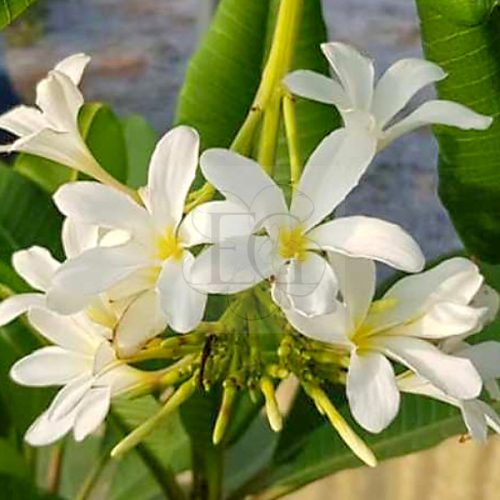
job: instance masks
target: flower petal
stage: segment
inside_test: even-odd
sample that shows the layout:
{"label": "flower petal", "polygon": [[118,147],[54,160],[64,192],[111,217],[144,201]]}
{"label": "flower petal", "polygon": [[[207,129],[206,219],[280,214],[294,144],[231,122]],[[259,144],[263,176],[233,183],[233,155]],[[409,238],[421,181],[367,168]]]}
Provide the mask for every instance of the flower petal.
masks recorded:
{"label": "flower petal", "polygon": [[178,126],[164,135],[158,143],[153,153],[149,168],[147,195],[153,217],[158,230],[163,231],[170,225],[176,227],[180,222],[184,207],[185,200],[190,187],[195,177],[199,154],[199,135],[193,128],[185,126]]}
{"label": "flower petal", "polygon": [[13,266],[17,273],[36,290],[46,291],[50,288],[54,274],[61,264],[52,257],[51,253],[45,248],[37,246],[33,246],[27,249],[15,252],[12,257]]}
{"label": "flower petal", "polygon": [[96,342],[94,337],[89,332],[84,330],[74,318],[70,316],[62,316],[46,309],[40,308],[35,308],[29,311],[28,317],[31,324],[35,328],[49,341],[63,348],[77,353],[90,355],[94,353],[96,346]]}
{"label": "flower petal", "polygon": [[73,258],[82,253],[86,250],[95,247],[98,243],[99,229],[97,226],[83,223],[68,218],[64,220],[62,231],[62,241],[66,257],[69,258]]}
{"label": "flower petal", "polygon": [[190,274],[194,264],[195,260],[194,256],[189,252],[185,250],[181,262],[174,259],[168,259],[164,264],[158,282],[158,288],[160,293],[161,307],[171,328],[180,333],[185,333],[194,329],[202,320],[205,310],[207,299],[207,295],[196,290],[191,283],[191,279]]}
{"label": "flower petal", "polygon": [[57,346],[48,346],[37,350],[21,359],[14,364],[10,371],[10,375],[13,380],[19,384],[29,386],[45,386],[66,384],[91,368],[91,364],[88,357],[61,348]]}
{"label": "flower petal", "polygon": [[[413,321],[403,323],[390,329],[390,335],[412,336],[415,337],[433,339],[443,339],[443,338],[466,334],[476,330],[478,325],[482,324],[484,310],[449,302],[441,302],[433,305],[419,318]],[[381,318],[376,315],[371,315],[376,318],[380,329],[387,328],[387,323],[382,323]]]}
{"label": "flower petal", "polygon": [[38,132],[48,126],[47,122],[40,111],[35,108],[22,105],[20,105],[8,111],[0,116],[0,128],[20,137],[30,135]]}
{"label": "flower petal", "polygon": [[464,421],[471,437],[475,440],[482,443],[487,442],[488,426],[484,412],[479,400],[471,400],[469,401],[461,401],[460,407]]}
{"label": "flower petal", "polygon": [[322,74],[308,70],[297,70],[287,75],[283,81],[284,85],[294,94],[301,97],[327,104],[331,104],[341,109],[345,109],[349,107],[349,102],[344,90],[338,82]]}
{"label": "flower petal", "polygon": [[55,396],[48,410],[49,419],[54,420],[58,420],[65,417],[67,414],[72,412],[80,403],[91,387],[93,382],[93,378],[90,373],[83,373],[82,375],[65,385]]}
{"label": "flower petal", "polygon": [[90,390],[82,401],[78,412],[76,418],[73,430],[75,441],[79,442],[86,438],[89,434],[93,433],[104,421],[110,409],[111,396],[109,387],[101,387]]}
{"label": "flower petal", "polygon": [[448,259],[431,269],[416,275],[404,277],[395,283],[382,298],[386,301],[391,301],[395,303],[395,307],[384,311],[378,314],[376,320],[378,325],[383,328],[400,323],[406,323],[423,315],[432,305],[442,302],[448,302],[466,306],[472,299],[480,288],[483,279],[477,266],[469,260],[461,257]]}
{"label": "flower petal", "polygon": [[445,125],[467,130],[471,129],[478,130],[483,130],[488,129],[492,122],[492,118],[478,113],[458,103],[449,101],[433,100],[425,103],[408,116],[386,130],[381,142],[380,149],[386,146],[402,135],[421,127],[433,124]]}
{"label": "flower petal", "polygon": [[356,330],[364,320],[367,314],[375,294],[376,276],[376,272],[375,263],[371,260],[360,258],[353,258],[338,253],[330,252],[328,256],[338,280],[343,299],[347,309],[351,325],[351,330]]}
{"label": "flower petal", "polygon": [[36,91],[36,104],[42,111],[45,117],[55,130],[62,132],[77,131],[77,119],[79,111],[84,102],[83,96],[77,87],[68,76],[60,72],[50,72],[48,76],[38,83]]}
{"label": "flower petal", "polygon": [[233,294],[249,288],[267,278],[272,274],[273,266],[273,245],[269,237],[257,236],[250,236],[230,239],[222,243],[211,246],[200,254],[196,259],[191,271],[191,283],[198,290],[208,293]]}
{"label": "flower petal", "polygon": [[374,69],[372,60],[364,56],[351,46],[338,42],[322,43],[321,49],[329,61],[342,85],[345,92],[349,98],[351,107],[363,110],[369,110],[372,102],[374,79]]}
{"label": "flower petal", "polygon": [[91,59],[89,56],[83,53],[78,53],[67,57],[58,63],[54,68],[54,70],[64,74],[71,80],[74,85],[79,85],[84,71]]}
{"label": "flower petal", "polygon": [[38,417],[29,428],[26,433],[24,438],[26,442],[32,446],[45,446],[54,443],[68,433],[74,424],[76,416],[76,409],[75,411],[67,415],[62,419],[55,421],[49,419],[47,410]]}
{"label": "flower petal", "polygon": [[442,80],[447,76],[443,69],[436,64],[426,60],[413,58],[399,60],[388,69],[379,80],[376,86],[373,100],[372,111],[378,126],[381,130],[398,112],[402,110],[414,95],[427,85]]}
{"label": "flower petal", "polygon": [[292,326],[302,334],[315,340],[350,348],[350,342],[347,335],[350,331],[350,326],[346,308],[343,303],[338,303],[333,313],[312,317],[306,317],[292,309],[284,310],[285,315]]}
{"label": "flower petal", "polygon": [[357,128],[337,129],[323,140],[309,158],[292,199],[290,213],[300,221],[306,231],[317,224],[333,211],[345,198],[358,183],[361,177],[375,155],[377,138],[367,133],[358,133]]}
{"label": "flower petal", "polygon": [[9,323],[13,320],[26,312],[33,307],[42,307],[46,305],[45,297],[43,294],[33,293],[24,293],[4,299],[0,304],[0,326],[3,326]]}
{"label": "flower petal", "polygon": [[10,145],[0,146],[0,152],[23,152],[49,159],[80,171],[88,175],[93,176],[101,169],[85,144],[82,138],[75,132],[62,132],[54,130],[48,128],[44,128],[29,135],[25,135]]}
{"label": "flower petal", "polygon": [[440,389],[448,395],[460,399],[471,399],[476,397],[480,394],[482,386],[481,378],[474,366],[469,360],[455,356],[446,355],[429,342],[411,337],[377,337],[377,345],[385,354],[408,367]]}
{"label": "flower petal", "polygon": [[373,433],[379,433],[391,423],[398,413],[400,401],[400,395],[396,382],[393,367],[384,355],[376,352],[361,352],[353,351],[351,355],[346,384],[346,390],[351,412],[358,423],[367,430]]}
{"label": "flower petal", "polygon": [[90,181],[80,181],[66,184],[57,190],[54,196],[54,200],[58,208],[64,215],[73,219],[78,222],[107,228],[128,230],[140,236],[150,234],[151,226],[151,219],[146,210],[125,194],[109,186]]}
{"label": "flower petal", "polygon": [[47,299],[49,307],[64,314],[76,312],[73,308],[89,300],[96,295],[105,291],[116,285],[139,269],[149,267],[150,263],[142,248],[131,242],[125,245],[114,247],[99,247],[88,250],[75,258],[66,261],[59,269],[54,278],[53,287],[48,293]]}
{"label": "flower petal", "polygon": [[255,227],[255,218],[241,205],[231,201],[217,201],[201,204],[188,213],[182,222],[179,231],[179,237],[185,246],[188,247],[204,243],[216,243],[231,238],[251,235]]}
{"label": "flower petal", "polygon": [[399,226],[379,219],[362,216],[354,216],[336,219],[319,226],[309,232],[308,237],[316,247],[354,257],[360,257],[383,262],[395,268],[410,272],[418,272],[423,268],[425,261],[423,254],[415,240]]}
{"label": "flower petal", "polygon": [[166,319],[161,310],[159,299],[159,295],[156,290],[152,289],[140,294],[126,309],[120,319],[116,328],[115,339],[120,356],[126,357],[134,355],[146,342],[157,335],[166,328]]}
{"label": "flower petal", "polygon": [[472,362],[484,381],[491,379],[496,379],[500,378],[500,342],[490,341],[486,341],[474,345],[468,346],[454,353],[456,355],[465,357]]}
{"label": "flower petal", "polygon": [[256,162],[238,154],[224,149],[208,149],[201,157],[200,162],[203,173],[207,180],[211,183],[229,200],[240,204],[248,210],[251,214],[255,214],[256,224],[256,230],[265,226],[268,232],[275,234],[280,223],[280,218],[289,219],[288,210],[282,190],[264,171]]}
{"label": "flower petal", "polygon": [[329,263],[323,257],[308,251],[305,260],[301,261],[293,258],[287,266],[287,272],[283,277],[285,282],[276,284],[283,286],[293,309],[302,314],[309,317],[331,313],[335,308],[338,289],[337,279]]}

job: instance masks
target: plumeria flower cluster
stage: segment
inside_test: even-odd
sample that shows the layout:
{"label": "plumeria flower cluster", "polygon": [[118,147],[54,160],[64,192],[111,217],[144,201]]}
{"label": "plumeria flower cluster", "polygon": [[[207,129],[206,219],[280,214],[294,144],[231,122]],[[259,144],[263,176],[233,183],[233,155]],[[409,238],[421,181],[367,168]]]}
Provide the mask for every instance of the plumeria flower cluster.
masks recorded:
{"label": "plumeria flower cluster", "polygon": [[[400,119],[400,113],[421,88],[446,77],[441,68],[427,61],[407,58],[391,66],[375,86],[373,62],[348,45],[330,42],[321,47],[333,70],[333,79],[308,71],[294,71],[283,80],[288,92],[337,107],[344,124],[322,140],[307,161],[290,197],[255,160],[226,149],[210,149],[200,154],[199,134],[190,126],[177,126],[162,137],[151,156],[147,186],[135,192],[119,183],[102,169],[80,137],[77,115],[84,101],[78,86],[89,58],[79,53],[59,63],[37,87],[37,108],[18,107],[0,117],[0,126],[20,137],[2,151],[24,151],[54,160],[95,179],[63,184],[54,195],[54,202],[66,219],[61,233],[66,259],[58,263],[45,248],[34,247],[14,253],[13,267],[35,291],[9,297],[0,304],[0,325],[27,313],[27,321],[50,343],[14,364],[10,376],[21,385],[63,387],[28,431],[25,439],[34,446],[52,443],[71,430],[78,441],[97,429],[110,410],[112,398],[171,390],[159,414],[139,426],[113,450],[117,455],[137,444],[156,424],[198,390],[209,390],[217,383],[225,388],[213,436],[215,444],[222,441],[237,390],[247,389],[256,404],[264,403],[272,429],[281,430],[282,416],[275,394],[275,383],[294,374],[318,409],[326,416],[353,452],[371,466],[377,459],[328,398],[325,385],[343,388],[354,420],[369,432],[378,433],[387,428],[398,414],[402,391],[433,398],[459,407],[471,436],[484,441],[489,427],[500,433],[500,419],[488,402],[481,399],[483,385],[494,400],[500,397],[496,379],[500,377],[500,342],[474,342],[474,337],[498,313],[498,295],[485,284],[477,265],[463,257],[452,258],[424,271],[425,259],[416,241],[401,226],[369,216],[332,217],[335,210],[355,188],[377,153],[401,135],[428,124],[440,124],[467,129],[486,129],[492,120],[454,102],[430,100]],[[399,280],[380,298],[376,293],[376,261],[410,274]],[[186,203],[199,166],[204,177],[221,196],[199,204]],[[264,318],[275,328],[274,351],[263,356],[259,323]],[[217,321],[205,321],[212,295],[226,295],[227,307]],[[148,360],[164,362],[148,370]]]}

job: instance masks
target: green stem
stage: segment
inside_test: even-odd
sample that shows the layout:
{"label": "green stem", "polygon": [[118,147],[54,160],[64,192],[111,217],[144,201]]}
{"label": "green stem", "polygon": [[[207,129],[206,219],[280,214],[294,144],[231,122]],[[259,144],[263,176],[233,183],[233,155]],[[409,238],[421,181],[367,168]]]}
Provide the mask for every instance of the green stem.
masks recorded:
{"label": "green stem", "polygon": [[281,96],[281,91],[277,88],[273,94],[264,114],[264,118],[261,133],[257,161],[268,174],[272,175],[275,162],[276,152],[278,139],[280,120]]}
{"label": "green stem", "polygon": [[75,498],[75,500],[86,500],[90,497],[106,466],[110,459],[109,448],[106,451],[102,453],[97,462],[95,463],[90,472],[84,481]]}
{"label": "green stem", "polygon": [[302,168],[299,147],[296,112],[295,111],[295,99],[291,94],[286,93],[283,99],[283,114],[289,155],[290,169],[290,178],[292,187],[294,191],[300,178]]}
{"label": "green stem", "polygon": [[202,453],[195,447],[193,447],[193,471],[194,473],[192,498],[203,500],[221,500],[223,497],[223,454],[215,447],[211,446],[203,447]]}
{"label": "green stem", "polygon": [[[271,47],[267,62],[264,68],[260,84],[249,112],[231,146],[231,150],[247,155],[249,154],[254,136],[261,119],[268,111],[268,106],[272,105],[274,95],[279,93],[279,97],[275,96],[278,101],[278,125],[279,123],[279,110],[281,95],[281,82],[290,69],[293,57],[299,24],[304,0],[281,0]],[[188,203],[185,208],[185,212],[188,212],[200,204],[210,200],[215,193],[215,188],[207,182],[202,188],[191,195]],[[269,157],[274,157],[273,152],[276,147],[277,134],[275,134],[275,144],[266,140],[260,149],[259,155],[269,164]],[[276,121],[276,112],[272,111],[268,119],[269,123],[268,128]]]}
{"label": "green stem", "polygon": [[196,387],[196,376],[194,376],[182,384],[172,395],[158,412],[138,427],[115,446],[111,453],[111,457],[118,457],[136,446],[144,439],[158,426],[160,422],[174,411],[192,395]]}
{"label": "green stem", "polygon": [[58,495],[60,486],[62,469],[65,446],[65,440],[53,445],[48,467],[48,484],[47,488],[48,492],[56,496]]}

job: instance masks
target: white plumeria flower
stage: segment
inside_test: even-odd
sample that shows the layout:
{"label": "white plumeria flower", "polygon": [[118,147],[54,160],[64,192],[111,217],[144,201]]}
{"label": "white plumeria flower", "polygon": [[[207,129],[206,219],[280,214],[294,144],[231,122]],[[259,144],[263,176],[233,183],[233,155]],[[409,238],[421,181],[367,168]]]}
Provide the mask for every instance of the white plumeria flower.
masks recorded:
{"label": "white plumeria flower", "polygon": [[53,288],[49,294],[49,305],[63,313],[73,313],[73,304],[65,298],[83,302],[105,291],[113,300],[125,296],[138,295],[125,311],[116,329],[117,346],[121,355],[131,355],[147,341],[168,325],[178,332],[187,332],[194,329],[203,318],[207,296],[194,289],[189,282],[189,274],[195,258],[189,250],[190,246],[197,244],[197,234],[191,234],[183,220],[183,210],[186,197],[194,179],[198,162],[199,138],[195,130],[185,126],[179,126],[166,134],[157,145],[150,162],[148,184],[142,192],[145,206],[140,205],[127,195],[110,187],[94,182],[77,182],[63,185],[53,197],[61,212],[73,220],[111,230],[108,236],[122,238],[121,244],[103,244],[66,261],[56,273]]}
{"label": "white plumeria flower", "polygon": [[[256,162],[227,150],[219,149],[208,150],[201,157],[201,168],[206,178],[226,197],[226,201],[209,203],[190,213],[192,226],[206,228],[204,221],[207,215],[216,221],[218,215],[230,225],[231,213],[239,214],[234,205],[239,206],[240,217],[234,217],[235,226],[239,224],[241,234],[228,240],[226,235],[232,231],[215,227],[205,241],[215,243],[198,257],[193,268],[192,281],[205,292],[229,294],[242,291],[269,277],[273,278],[273,298],[284,309],[293,308],[308,317],[329,312],[334,303],[330,298],[337,293],[337,279],[331,267],[319,252],[327,250],[344,254],[378,260],[398,269],[413,272],[421,270],[424,264],[424,258],[417,244],[401,227],[375,218],[362,216],[344,217],[320,224],[344,199],[357,184],[374,151],[362,140],[342,129],[325,138],[309,159],[288,208],[282,190],[263,170]],[[241,213],[249,213],[249,218],[244,223]],[[232,234],[237,234],[237,228],[233,228]]]}
{"label": "white plumeria flower", "polygon": [[[55,259],[47,249],[37,246],[33,246],[27,249],[16,251],[12,257],[12,263],[15,271],[36,291],[18,294],[7,298],[0,303],[0,326],[7,324],[34,307],[47,307],[46,294],[51,287],[53,278],[61,263]],[[62,237],[63,247],[67,257],[74,257],[89,248],[95,247],[98,242],[98,228],[75,223],[66,218],[63,226]]]}
{"label": "white plumeria flower", "polygon": [[[429,382],[415,374],[410,372],[398,376],[398,386],[401,391],[414,394],[423,395],[450,404],[459,408],[467,428],[472,438],[483,443],[487,439],[488,427],[500,434],[500,417],[490,405],[478,399],[471,399],[465,400],[451,397]],[[443,343],[442,349],[449,353],[469,359],[474,365],[481,376],[485,387],[493,399],[500,400],[500,392],[497,380],[500,376],[500,342],[488,341],[472,346],[460,341],[458,343],[452,338]]]}
{"label": "white plumeria flower", "polygon": [[86,315],[81,313],[73,316],[62,316],[45,309],[34,308],[29,311],[28,318],[31,324],[48,340],[55,345],[43,347],[16,362],[10,372],[11,378],[21,385],[38,387],[49,386],[64,386],[57,394],[48,408],[30,427],[25,436],[26,441],[34,446],[43,446],[54,442],[72,430],[76,440],[80,441],[94,431],[104,420],[109,410],[111,398],[140,386],[149,380],[150,375],[117,361],[109,340],[111,331],[101,327],[90,321]]}
{"label": "white plumeria flower", "polygon": [[492,124],[492,118],[479,114],[460,104],[444,100],[429,100],[403,118],[394,120],[398,114],[405,109],[410,100],[425,86],[443,79],[448,75],[437,65],[425,60],[413,58],[399,60],[389,68],[375,86],[373,62],[349,45],[337,41],[320,45],[334,72],[335,79],[307,70],[298,70],[288,75],[284,82],[291,92],[299,96],[336,106],[342,116],[345,127],[363,131],[375,144],[377,150],[381,150],[402,135],[418,128],[432,124],[440,124],[466,129],[484,130]]}
{"label": "white plumeria flower", "polygon": [[0,146],[0,152],[24,152],[44,157],[75,169],[94,177],[102,170],[85,144],[78,128],[78,113],[84,102],[83,97],[78,87],[85,68],[91,58],[84,54],[75,54],[58,63],[37,86],[36,103],[37,107],[19,106],[0,116],[0,127],[20,137],[16,141],[8,145]]}
{"label": "white plumeria flower", "polygon": [[372,302],[375,291],[375,265],[367,259],[354,259],[332,254],[331,259],[340,280],[340,289],[343,299],[333,314],[308,319],[291,311],[287,312],[288,321],[301,333],[312,338],[343,347],[351,353],[346,385],[346,390],[352,414],[361,426],[374,433],[383,431],[398,413],[400,397],[393,368],[389,359],[402,364],[452,398],[468,400],[478,396],[482,386],[481,377],[470,360],[443,352],[434,343],[438,340],[476,331],[486,312],[484,308],[476,308],[469,305],[481,286],[482,278],[477,267],[469,260],[462,258],[449,259],[428,271],[401,279],[378,301]]}

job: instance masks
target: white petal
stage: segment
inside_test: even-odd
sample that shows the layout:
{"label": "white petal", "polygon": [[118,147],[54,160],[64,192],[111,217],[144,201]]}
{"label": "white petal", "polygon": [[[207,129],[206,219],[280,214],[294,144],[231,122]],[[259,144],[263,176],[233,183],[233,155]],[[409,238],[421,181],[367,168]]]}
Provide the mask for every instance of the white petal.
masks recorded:
{"label": "white petal", "polygon": [[327,104],[331,104],[336,106],[341,109],[345,109],[349,107],[349,101],[341,85],[336,81],[322,74],[307,70],[298,70],[289,74],[284,78],[283,83],[292,93],[301,97]]}
{"label": "white petal", "polygon": [[85,373],[80,376],[66,385],[57,393],[48,410],[49,419],[56,420],[63,418],[74,410],[90,389],[92,385],[93,379],[89,373]]}
{"label": "white petal", "polygon": [[17,136],[22,137],[36,133],[48,126],[47,122],[40,111],[35,108],[22,105],[16,107],[1,115],[0,116],[0,129],[4,129]]}
{"label": "white petal", "polygon": [[199,290],[206,293],[233,294],[249,288],[267,278],[272,274],[273,266],[273,244],[268,237],[251,236],[231,239],[219,244],[214,245],[201,253],[196,259],[191,272],[191,281],[193,286]]}
{"label": "white petal", "polygon": [[54,195],[54,200],[58,208],[64,215],[82,223],[108,228],[128,230],[141,236],[149,234],[151,227],[151,219],[146,210],[125,194],[109,186],[90,181],[80,181],[63,185]]}
{"label": "white petal", "polygon": [[60,263],[52,257],[51,253],[44,247],[34,246],[27,249],[15,252],[12,257],[13,266],[17,273],[35,289],[42,291],[46,291],[50,288],[55,271],[59,268]]}
{"label": "white petal", "polygon": [[76,415],[76,411],[66,415],[62,420],[53,421],[48,418],[48,412],[45,412],[36,419],[27,431],[24,438],[26,442],[33,446],[45,446],[55,442],[68,433],[73,426]]}
{"label": "white petal", "polygon": [[45,386],[65,384],[77,377],[89,369],[89,358],[61,348],[57,346],[49,346],[37,350],[16,362],[11,369],[10,374],[11,378],[16,382],[22,385],[31,386]]}
{"label": "white petal", "polygon": [[82,223],[69,218],[68,218],[63,222],[62,235],[62,241],[66,257],[69,258],[73,258],[82,253],[86,250],[97,246],[98,240],[98,226]]}
{"label": "white petal", "polygon": [[486,325],[492,322],[497,318],[500,308],[500,294],[493,288],[484,282],[472,300],[471,305],[478,308],[484,308],[486,311],[483,320],[485,325]]}
{"label": "white petal", "polygon": [[429,61],[421,59],[409,58],[398,61],[389,68],[380,79],[376,86],[373,101],[372,112],[377,122],[378,127],[382,129],[398,112],[402,110],[414,95],[426,86],[434,82],[440,81],[446,77],[446,73],[437,65]]}
{"label": "white petal", "polygon": [[488,426],[484,412],[479,400],[471,400],[469,401],[462,401],[460,405],[464,421],[471,436],[475,440],[481,442],[485,442],[487,438],[487,434]]}
{"label": "white petal", "polygon": [[195,177],[199,153],[199,135],[193,128],[185,126],[178,126],[164,135],[155,148],[150,162],[147,192],[150,207],[158,230],[163,230],[170,225],[177,227],[181,219],[186,197],[190,187]]}
{"label": "white petal", "polygon": [[93,336],[88,332],[83,330],[73,317],[59,315],[49,310],[40,308],[31,309],[28,317],[31,324],[49,341],[65,349],[83,354],[92,354],[95,349],[95,342]]}
{"label": "white petal", "polygon": [[283,311],[292,326],[298,331],[306,336],[319,341],[343,346],[349,349],[350,343],[347,336],[350,331],[350,324],[344,304],[338,303],[333,313],[314,317],[307,317],[298,313],[291,309]]}
{"label": "white petal", "polygon": [[36,104],[42,111],[45,117],[55,130],[63,132],[73,131],[77,132],[77,119],[79,111],[84,102],[83,97],[77,86],[73,83],[69,77],[63,73],[57,72],[50,72],[48,76],[37,84]]}
{"label": "white petal", "polygon": [[475,112],[469,108],[454,102],[437,100],[433,100],[425,103],[407,117],[397,123],[386,130],[380,147],[386,146],[402,135],[421,127],[433,124],[445,125],[467,130],[471,129],[478,130],[488,129],[492,122],[492,118]]}
{"label": "white petal", "polygon": [[454,353],[455,354],[470,359],[481,376],[483,380],[494,379],[500,378],[500,342],[490,341],[486,341],[475,345],[469,346]]}
{"label": "white petal", "polygon": [[425,261],[423,254],[415,240],[399,226],[379,219],[362,216],[351,216],[337,219],[319,226],[309,232],[308,237],[317,247],[353,257],[360,257],[383,262],[395,268],[410,272],[418,272],[423,268]]}
{"label": "white petal", "polygon": [[256,223],[254,217],[240,204],[230,201],[215,201],[200,205],[188,213],[182,222],[179,231],[179,237],[185,246],[188,247],[204,243],[214,243],[222,241],[226,239],[241,236],[249,236],[254,230]]}
{"label": "white petal", "polygon": [[366,57],[349,45],[338,42],[321,44],[321,49],[329,61],[349,98],[351,107],[357,108],[363,110],[369,110],[372,102],[374,79],[374,70],[372,60]]}
{"label": "white petal", "polygon": [[[466,334],[477,329],[477,325],[481,324],[484,313],[483,310],[450,302],[440,302],[433,305],[419,318],[413,321],[404,323],[391,329],[391,335],[403,335],[433,339],[442,339],[448,337]],[[376,319],[380,329],[387,328],[386,317],[383,324],[381,316]]]}
{"label": "white petal", "polygon": [[382,328],[399,323],[406,322],[419,317],[431,306],[440,302],[451,302],[463,305],[467,305],[476,294],[483,280],[477,266],[469,260],[461,257],[457,257],[446,260],[431,269],[416,275],[404,277],[396,282],[383,297],[384,300],[393,301],[397,307],[384,311],[378,315],[377,322]]}
{"label": "white petal", "polygon": [[105,293],[111,302],[112,301],[115,306],[118,301],[123,301],[127,302],[130,298],[151,288],[156,283],[158,276],[158,271],[149,267],[135,271],[125,279],[112,287]]}
{"label": "white petal", "polygon": [[358,423],[372,433],[378,433],[385,429],[393,420],[397,414],[399,409],[400,397],[393,368],[391,364],[384,355],[374,352],[361,352],[353,351],[351,355],[346,385],[346,390],[351,412]]}
{"label": "white petal", "polygon": [[276,283],[284,287],[293,309],[302,314],[308,317],[331,313],[335,307],[338,288],[337,279],[329,263],[323,257],[308,251],[305,260],[301,261],[294,259],[287,265],[287,273],[283,276],[285,283]]}
{"label": "white petal", "polygon": [[469,360],[455,356],[451,356],[443,353],[429,342],[411,337],[385,337],[376,339],[380,348],[389,356],[408,367],[450,396],[460,399],[471,399],[477,397],[481,391],[482,385],[481,378],[474,366]]}
{"label": "white petal", "polygon": [[3,326],[9,323],[16,318],[25,313],[32,307],[43,307],[45,304],[45,297],[43,294],[33,293],[24,293],[4,299],[0,304],[0,326]]}
{"label": "white petal", "polygon": [[338,280],[343,299],[347,309],[349,318],[351,319],[351,329],[354,330],[364,321],[375,294],[376,276],[376,270],[374,262],[370,260],[361,258],[353,258],[337,253],[331,252],[328,256]]}
{"label": "white petal", "polygon": [[82,401],[78,412],[76,418],[73,431],[76,442],[81,441],[96,430],[104,421],[109,411],[111,398],[110,393],[110,389],[105,386],[100,388],[93,388]]}
{"label": "white petal", "polygon": [[280,217],[288,218],[288,210],[282,190],[264,171],[256,162],[231,151],[222,149],[209,149],[201,157],[200,162],[203,173],[207,180],[211,183],[229,200],[240,204],[249,212],[255,214],[257,228],[266,227],[269,233],[274,233],[280,224]]}
{"label": "white petal", "polygon": [[330,214],[339,205],[358,183],[361,177],[375,155],[377,142],[376,137],[366,133],[358,133],[357,128],[350,128],[336,130],[325,138],[311,155],[305,167],[296,190],[293,195],[290,212],[298,219],[306,230],[314,226]]}
{"label": "white petal", "polygon": [[166,319],[161,310],[159,299],[159,293],[155,290],[150,290],[140,294],[128,307],[124,312],[117,325],[115,337],[118,350],[121,356],[131,356],[137,352],[146,342],[157,335],[166,328]]}
{"label": "white petal", "polygon": [[147,374],[145,372],[127,365],[118,365],[110,370],[104,370],[101,374],[97,376],[94,386],[109,387],[112,395],[119,395],[126,392],[130,388],[135,386],[146,378]]}
{"label": "white petal", "polygon": [[61,132],[46,128],[36,132],[22,137],[9,146],[0,146],[0,151],[5,152],[24,152],[45,158],[62,164],[80,171],[94,177],[96,170],[101,169],[81,138],[75,131],[67,132]]}
{"label": "white petal", "polygon": [[207,299],[207,295],[198,291],[192,286],[190,274],[195,261],[194,255],[186,251],[183,254],[182,260],[168,259],[164,264],[159,278],[158,285],[161,301],[161,306],[164,313],[171,328],[180,333],[185,333],[194,329],[202,320],[205,310]]}
{"label": "white petal", "polygon": [[[50,291],[47,297],[50,307],[63,313],[72,312],[68,310],[74,302],[72,296],[79,297],[91,297],[103,292],[117,284],[139,269],[146,267],[150,263],[142,248],[132,243],[117,247],[99,247],[88,250],[75,258],[66,261],[59,269],[54,278],[54,292]],[[64,301],[64,291],[69,294],[70,304]]]}
{"label": "white petal", "polygon": [[77,53],[67,57],[58,63],[54,68],[54,70],[64,74],[71,80],[74,85],[79,85],[84,71],[89,62],[91,58],[85,54],[81,53]]}

